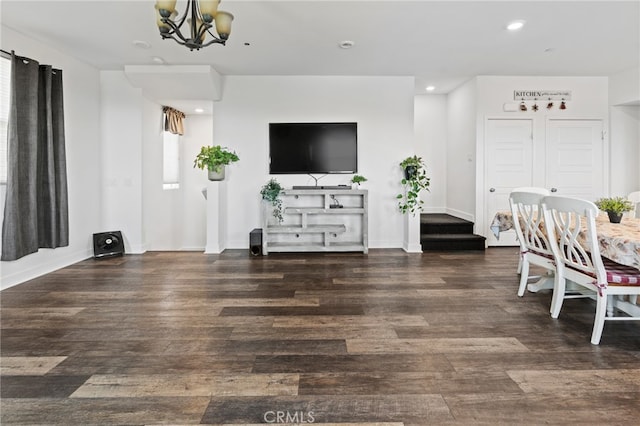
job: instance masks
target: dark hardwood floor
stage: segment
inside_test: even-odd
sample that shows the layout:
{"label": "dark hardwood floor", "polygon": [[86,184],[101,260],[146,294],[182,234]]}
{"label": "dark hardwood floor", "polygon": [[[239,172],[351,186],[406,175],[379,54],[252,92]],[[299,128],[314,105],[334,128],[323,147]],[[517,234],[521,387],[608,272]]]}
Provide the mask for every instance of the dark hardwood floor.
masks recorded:
{"label": "dark hardwood floor", "polygon": [[310,423],[404,425],[479,424],[637,424],[640,420],[640,322],[607,322],[600,346],[589,344],[595,304],[586,299],[567,300],[558,321],[549,318],[550,293],[529,293],[518,299],[517,248],[491,248],[484,251],[408,254],[400,250],[370,250],[370,254],[273,254],[266,257],[250,257],[248,250],[228,251],[220,255],[178,252],[157,252],[98,260],[90,259],[1,292],[0,423],[4,424],[129,424],[219,424]]}

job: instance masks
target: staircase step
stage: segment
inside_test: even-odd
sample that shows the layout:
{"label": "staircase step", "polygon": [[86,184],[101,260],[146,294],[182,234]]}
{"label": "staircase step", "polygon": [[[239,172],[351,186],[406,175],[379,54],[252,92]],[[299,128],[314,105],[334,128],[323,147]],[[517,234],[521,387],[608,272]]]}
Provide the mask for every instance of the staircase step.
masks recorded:
{"label": "staircase step", "polygon": [[421,234],[472,234],[474,223],[469,221],[446,214],[437,214],[430,213],[426,214],[421,214],[420,221],[420,230]]}
{"label": "staircase step", "polygon": [[470,250],[485,250],[485,237],[469,233],[470,234],[421,234],[421,246],[423,251],[447,251]]}

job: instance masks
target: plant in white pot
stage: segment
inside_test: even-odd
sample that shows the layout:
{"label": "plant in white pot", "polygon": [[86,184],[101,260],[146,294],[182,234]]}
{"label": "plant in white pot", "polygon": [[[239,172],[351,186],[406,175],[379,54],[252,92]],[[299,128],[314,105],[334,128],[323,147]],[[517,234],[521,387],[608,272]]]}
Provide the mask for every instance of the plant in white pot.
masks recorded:
{"label": "plant in white pot", "polygon": [[216,181],[223,180],[225,176],[225,166],[240,160],[235,152],[228,149],[228,148],[217,145],[215,146],[202,146],[194,161],[194,167],[200,168],[201,170],[208,169],[208,180]]}
{"label": "plant in white pot", "polygon": [[367,178],[361,175],[356,175],[358,174],[354,175],[350,181],[350,182],[353,186],[354,183],[359,190],[360,186],[360,185],[368,180]]}
{"label": "plant in white pot", "polygon": [[625,212],[633,210],[633,203],[624,197],[611,197],[609,198],[601,198],[595,201],[596,206],[601,210],[607,212],[611,223],[620,223],[623,215]]}

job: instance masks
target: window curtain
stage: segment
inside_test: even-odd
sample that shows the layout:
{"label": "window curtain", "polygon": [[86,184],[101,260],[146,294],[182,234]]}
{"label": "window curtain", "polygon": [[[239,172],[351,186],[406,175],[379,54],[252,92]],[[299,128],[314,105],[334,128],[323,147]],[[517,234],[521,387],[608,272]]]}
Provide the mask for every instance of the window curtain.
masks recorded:
{"label": "window curtain", "polygon": [[7,189],[2,234],[2,261],[16,260],[41,248],[52,248],[68,246],[68,206],[63,101],[62,72],[49,65],[40,65],[37,61],[17,56],[12,52],[11,88],[8,133]]}
{"label": "window curtain", "polygon": [[165,116],[164,125],[164,130],[174,134],[182,135],[184,134],[183,119],[185,118],[185,114],[182,112],[167,106],[163,106],[163,111]]}

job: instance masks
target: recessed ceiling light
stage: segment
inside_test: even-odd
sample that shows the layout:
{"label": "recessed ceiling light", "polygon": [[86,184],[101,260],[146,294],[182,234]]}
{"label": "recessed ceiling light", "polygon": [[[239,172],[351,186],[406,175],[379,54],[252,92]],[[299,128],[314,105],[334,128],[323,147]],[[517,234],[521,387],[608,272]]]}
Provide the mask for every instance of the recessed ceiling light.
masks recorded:
{"label": "recessed ceiling light", "polygon": [[506,28],[511,31],[515,31],[520,29],[524,26],[525,22],[526,21],[520,20],[516,20],[518,21],[514,21],[508,24]]}
{"label": "recessed ceiling light", "polygon": [[426,91],[433,91],[435,90],[435,86],[429,85],[431,86],[427,86],[426,89]]}
{"label": "recessed ceiling light", "polygon": [[204,109],[202,108],[195,108],[194,112],[195,111],[197,113],[203,113],[204,111]]}
{"label": "recessed ceiling light", "polygon": [[164,64],[165,62],[163,58],[156,56],[154,56],[151,58],[154,63],[159,64]]}
{"label": "recessed ceiling light", "polygon": [[132,43],[135,47],[143,49],[147,49],[151,48],[151,44],[145,41],[141,40],[134,40]]}
{"label": "recessed ceiling light", "polygon": [[348,40],[344,40],[339,43],[339,47],[343,49],[349,49],[353,47],[355,43],[352,41]]}

